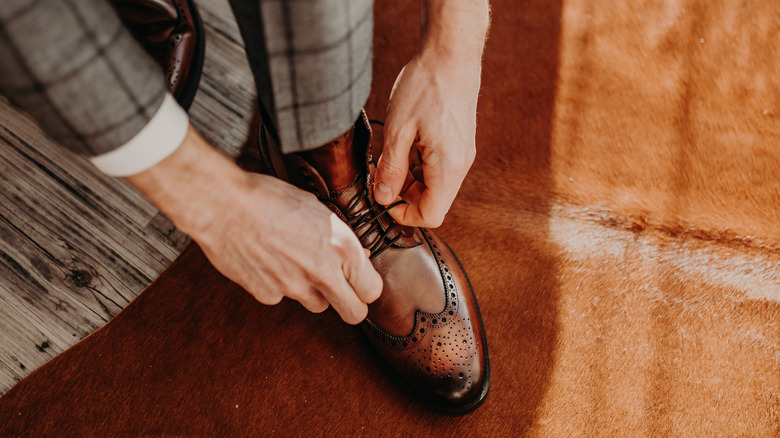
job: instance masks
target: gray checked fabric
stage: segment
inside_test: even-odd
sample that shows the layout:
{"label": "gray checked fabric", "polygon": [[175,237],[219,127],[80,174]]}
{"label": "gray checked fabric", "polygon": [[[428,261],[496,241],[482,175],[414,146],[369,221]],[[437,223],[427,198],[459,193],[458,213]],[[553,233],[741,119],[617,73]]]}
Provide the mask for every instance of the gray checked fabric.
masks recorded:
{"label": "gray checked fabric", "polygon": [[369,95],[371,83],[373,21],[373,0],[230,0],[245,43],[247,54],[255,76],[264,119],[272,121],[284,152],[293,152],[317,147],[343,134],[356,120]]}
{"label": "gray checked fabric", "polygon": [[[159,107],[165,92],[163,74],[160,68],[132,38],[106,0],[1,0],[0,5],[0,91],[15,104],[30,113],[52,138],[77,153],[93,156],[113,150],[128,141],[146,125]],[[339,136],[356,120],[369,95],[371,75],[373,20],[373,0],[231,0],[255,77],[263,115],[278,137],[285,152],[315,148]]]}
{"label": "gray checked fabric", "polygon": [[128,141],[144,127],[162,102],[166,90],[162,70],[140,47],[125,28],[106,0],[1,0],[0,5],[0,91],[13,103],[29,113],[53,139],[77,153],[92,156],[110,151]]}

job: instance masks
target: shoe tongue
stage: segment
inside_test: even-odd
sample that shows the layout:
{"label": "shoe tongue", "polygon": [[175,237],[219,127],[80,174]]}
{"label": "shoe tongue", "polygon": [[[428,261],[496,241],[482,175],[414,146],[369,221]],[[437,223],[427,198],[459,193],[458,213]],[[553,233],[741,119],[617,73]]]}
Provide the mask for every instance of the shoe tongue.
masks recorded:
{"label": "shoe tongue", "polygon": [[[285,161],[294,184],[315,194],[320,200],[325,201],[338,209],[341,216],[353,216],[374,207],[372,188],[367,187],[375,169],[370,156],[370,131],[366,123],[357,125],[342,136],[325,145],[313,150],[289,154]],[[413,228],[397,226],[388,214],[382,214],[377,219],[379,228],[364,235],[359,229],[358,234],[362,237],[364,246],[371,247],[381,233],[392,228],[385,238],[394,239],[399,233],[403,235],[398,241],[398,246],[409,247],[418,245],[423,242],[416,236]]]}
{"label": "shoe tongue", "polygon": [[357,177],[364,165],[362,161],[366,157],[359,157],[354,145],[354,129],[350,129],[348,132],[328,144],[312,150],[299,153],[299,155],[317,171],[330,192],[339,192],[353,186]]}

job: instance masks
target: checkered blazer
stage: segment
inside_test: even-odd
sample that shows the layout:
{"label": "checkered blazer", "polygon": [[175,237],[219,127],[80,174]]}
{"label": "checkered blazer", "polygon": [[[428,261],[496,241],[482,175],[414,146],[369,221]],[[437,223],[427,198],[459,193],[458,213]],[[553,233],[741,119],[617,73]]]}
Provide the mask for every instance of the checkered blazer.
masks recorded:
{"label": "checkered blazer", "polygon": [[[1,0],[0,5],[0,91],[13,103],[29,113],[53,139],[77,153],[88,156],[100,155],[120,147],[136,135],[152,119],[163,100],[165,85],[161,69],[132,38],[106,0]],[[314,148],[342,134],[356,119],[370,92],[373,21],[373,0],[230,0],[246,45],[247,54],[256,80],[262,111],[273,126],[286,152]]]}
{"label": "checkered blazer", "polygon": [[104,0],[3,0],[0,4],[0,91],[13,103],[29,113],[53,139],[77,153],[92,156],[112,150],[129,140],[145,126],[162,102],[166,87],[161,69],[140,47],[125,28],[108,2]]}

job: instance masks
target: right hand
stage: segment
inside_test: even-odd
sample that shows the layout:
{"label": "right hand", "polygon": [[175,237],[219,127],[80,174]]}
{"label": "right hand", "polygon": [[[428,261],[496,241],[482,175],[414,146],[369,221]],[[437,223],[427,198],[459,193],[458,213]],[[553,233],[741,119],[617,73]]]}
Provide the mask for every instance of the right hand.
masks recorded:
{"label": "right hand", "polygon": [[180,147],[171,155],[149,169],[127,178],[170,218],[179,229],[188,234],[199,244],[213,265],[223,274],[243,287],[263,304],[277,304],[284,297],[294,299],[313,312],[323,312],[330,304],[346,323],[356,324],[364,320],[368,312],[367,305],[379,297],[383,286],[382,279],[373,267],[355,234],[342,220],[317,200],[315,196],[273,177],[245,172],[205,142],[194,129],[190,129]]}
{"label": "right hand", "polygon": [[317,200],[315,196],[275,178],[263,175],[247,174],[247,183],[243,191],[225,195],[232,198],[222,217],[202,232],[192,236],[200,245],[211,262],[220,272],[246,289],[261,303],[272,305],[287,297],[295,300],[314,313],[325,311],[331,304],[346,323],[357,324],[367,316],[367,305],[378,298],[382,289],[382,279],[372,266],[354,232],[337,216]]}

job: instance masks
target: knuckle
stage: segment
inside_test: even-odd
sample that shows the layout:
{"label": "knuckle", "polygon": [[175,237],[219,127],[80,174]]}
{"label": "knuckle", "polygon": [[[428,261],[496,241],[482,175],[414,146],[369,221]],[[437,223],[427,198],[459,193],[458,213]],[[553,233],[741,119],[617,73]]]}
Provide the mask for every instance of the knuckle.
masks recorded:
{"label": "knuckle", "polygon": [[350,278],[353,278],[355,273],[357,269],[358,263],[356,263],[355,257],[350,254],[345,254],[341,262],[340,271],[348,282]]}
{"label": "knuckle", "polygon": [[329,303],[325,301],[318,301],[320,302],[316,302],[309,307],[309,310],[313,313],[321,313],[328,309],[329,305]]}
{"label": "knuckle", "polygon": [[338,222],[334,222],[333,231],[330,241],[331,245],[336,251],[341,252],[345,251],[349,248],[350,244],[352,230],[345,224],[340,220]]}
{"label": "knuckle", "polygon": [[318,294],[314,293],[306,296],[298,300],[306,309],[313,313],[321,313],[327,309],[330,304],[322,297]]}
{"label": "knuckle", "polygon": [[447,165],[453,173],[461,176],[466,174],[474,162],[475,161],[476,153],[475,149],[467,149],[462,155],[449,157]]}
{"label": "knuckle", "polygon": [[414,138],[416,132],[416,128],[410,124],[400,124],[395,122],[396,119],[388,119],[385,129],[386,146],[400,145],[401,140],[405,138]]}
{"label": "knuckle", "polygon": [[310,288],[311,290],[309,283],[303,279],[294,279],[286,282],[284,287],[284,291],[281,295],[300,302],[306,299],[309,294]]}
{"label": "knuckle", "polygon": [[348,232],[334,238],[333,246],[340,258],[342,263],[350,266],[356,262],[359,262],[359,257],[362,253],[362,248],[353,232],[348,228]]}
{"label": "knuckle", "polygon": [[390,159],[384,159],[378,164],[377,178],[384,180],[389,179],[397,179],[405,176],[407,171],[389,160]]}
{"label": "knuckle", "polygon": [[384,286],[382,279],[377,275],[374,280],[372,280],[373,284],[369,286],[367,297],[371,302],[375,301],[381,296]]}
{"label": "knuckle", "polygon": [[[345,262],[343,269],[344,274],[347,281],[354,285],[354,282],[366,276],[376,272],[366,252],[362,248],[350,255],[350,257]],[[376,273],[376,277],[378,280],[379,287],[381,290],[382,282],[381,277]]]}
{"label": "knuckle", "polygon": [[444,218],[444,214],[437,213],[426,216],[423,220],[425,224],[424,227],[431,228],[436,228],[442,225]]}
{"label": "knuckle", "polygon": [[278,304],[282,299],[284,295],[278,294],[266,294],[259,295],[255,295],[256,299],[261,303],[265,305],[269,305],[270,306]]}
{"label": "knuckle", "polygon": [[341,256],[342,254],[342,266],[348,269],[355,269],[359,266],[361,261],[361,257],[364,255],[361,246],[356,244],[348,243],[343,246]]}
{"label": "knuckle", "polygon": [[299,286],[287,286],[283,295],[289,298],[301,302],[304,298],[303,289]]}
{"label": "knuckle", "polygon": [[350,309],[347,313],[345,321],[346,322],[353,325],[359,324],[361,322],[367,317],[368,310],[366,305],[362,305],[357,308]]}
{"label": "knuckle", "polygon": [[438,219],[436,220],[431,221],[425,226],[428,228],[437,228],[441,226],[443,222],[443,220],[442,219]]}
{"label": "knuckle", "polygon": [[307,279],[312,285],[317,286],[325,286],[331,284],[332,280],[332,276],[327,269],[318,267],[311,270],[307,274]]}

